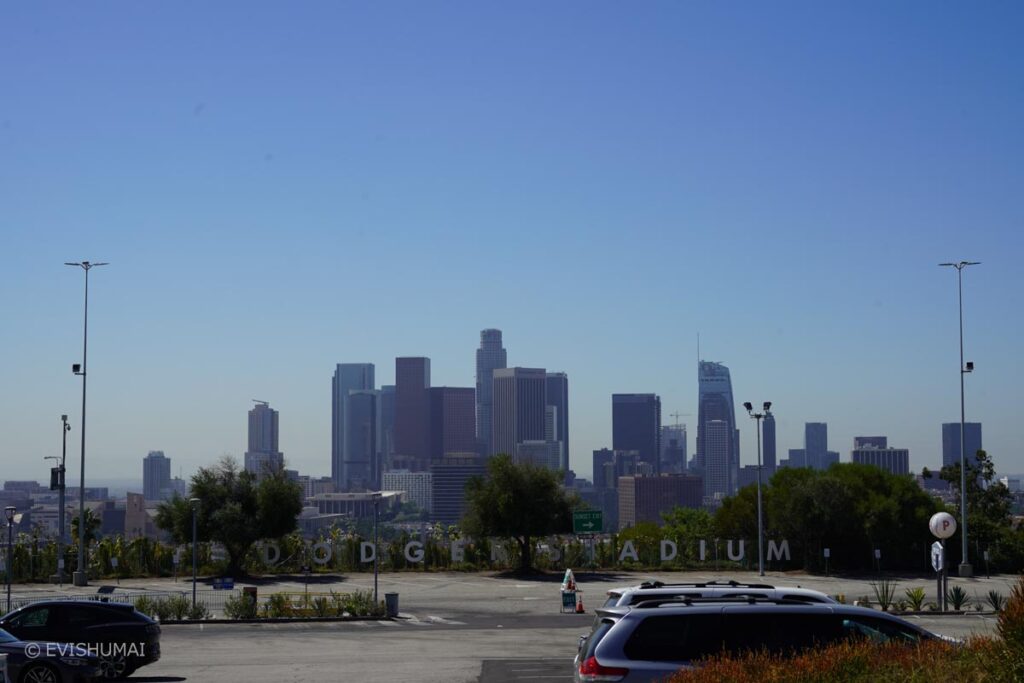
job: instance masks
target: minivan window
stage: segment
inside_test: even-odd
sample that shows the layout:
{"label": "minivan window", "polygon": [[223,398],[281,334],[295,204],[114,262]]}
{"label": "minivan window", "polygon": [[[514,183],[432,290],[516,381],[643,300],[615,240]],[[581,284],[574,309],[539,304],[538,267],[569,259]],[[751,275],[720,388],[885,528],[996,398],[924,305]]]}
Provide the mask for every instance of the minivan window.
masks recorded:
{"label": "minivan window", "polygon": [[734,653],[753,650],[765,650],[773,654],[789,654],[802,651],[816,646],[825,645],[841,640],[846,635],[839,616],[831,613],[783,612],[735,612],[726,612],[725,623],[726,645],[729,651]]}
{"label": "minivan window", "polygon": [[591,633],[587,638],[583,647],[583,652],[580,661],[584,661],[594,655],[596,649],[598,645],[615,623],[614,619],[603,618],[595,623]]}
{"label": "minivan window", "polygon": [[863,638],[875,643],[885,643],[894,642],[906,644],[917,644],[922,638],[921,634],[904,626],[881,618],[865,616],[843,618],[842,625],[848,636],[854,639],[859,639]]}
{"label": "minivan window", "polygon": [[624,647],[625,656],[632,660],[688,662],[719,653],[724,645],[720,625],[720,615],[716,613],[652,616],[643,619],[633,632]]}

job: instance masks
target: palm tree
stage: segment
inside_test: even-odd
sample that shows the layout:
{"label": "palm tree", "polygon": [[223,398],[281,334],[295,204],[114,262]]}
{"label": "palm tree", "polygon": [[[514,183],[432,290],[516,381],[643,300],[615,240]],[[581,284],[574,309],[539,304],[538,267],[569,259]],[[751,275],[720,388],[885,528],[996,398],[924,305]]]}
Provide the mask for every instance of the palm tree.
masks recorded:
{"label": "palm tree", "polygon": [[[92,510],[88,508],[84,510],[85,530],[85,537],[86,547],[96,540],[101,524],[101,520],[95,516]],[[74,516],[71,521],[71,537],[74,542],[78,542],[79,536],[79,516]]]}

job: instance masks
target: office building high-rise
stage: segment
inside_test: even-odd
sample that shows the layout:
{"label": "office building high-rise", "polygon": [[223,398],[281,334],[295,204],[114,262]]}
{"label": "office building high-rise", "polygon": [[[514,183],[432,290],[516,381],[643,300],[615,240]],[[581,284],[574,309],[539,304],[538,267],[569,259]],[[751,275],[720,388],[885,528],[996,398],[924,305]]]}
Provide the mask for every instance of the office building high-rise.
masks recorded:
{"label": "office building high-rise", "polygon": [[145,499],[151,501],[164,500],[170,496],[173,492],[171,476],[171,460],[165,456],[163,451],[150,451],[143,461],[143,494]]}
{"label": "office building high-rise", "polygon": [[[698,472],[713,473],[704,475],[705,494],[709,496],[730,496],[735,490],[739,474],[739,444],[730,374],[729,369],[723,364],[705,361],[698,361],[698,415],[696,467]],[[709,436],[708,429],[714,423],[714,439]]]}
{"label": "office building high-rise", "polygon": [[345,492],[364,491],[379,488],[380,474],[377,443],[377,418],[378,392],[371,390],[354,390],[349,393],[345,402],[345,445],[343,453],[342,484],[340,491]]}
{"label": "office building high-rise", "polygon": [[861,464],[873,465],[896,475],[909,475],[909,449],[901,449],[879,446],[869,442],[859,445],[855,442],[855,446],[851,453],[851,462]]}
{"label": "office building high-rise", "polygon": [[468,455],[477,453],[476,428],[476,411],[475,392],[474,388],[434,387],[429,389],[431,414],[430,423],[431,446],[430,453],[430,462],[436,462],[448,455]]}
{"label": "office building high-rise", "polygon": [[395,385],[382,385],[378,393],[377,424],[378,428],[377,443],[380,466],[383,472],[393,468],[394,445],[395,413]]}
{"label": "office building high-rise", "polygon": [[279,449],[279,416],[278,411],[272,409],[266,401],[256,401],[256,405],[248,412],[248,448],[244,457],[244,464],[245,470],[261,478],[269,473],[283,470],[284,463],[283,456]]}
{"label": "office building high-rise", "polygon": [[839,461],[839,452],[828,451],[827,423],[818,423],[810,422],[805,424],[805,441],[803,450],[804,466],[819,470],[825,470]]}
{"label": "office building high-rise", "polygon": [[470,456],[447,456],[441,460],[430,465],[431,483],[432,488],[431,497],[432,505],[431,520],[445,524],[456,524],[460,522],[466,510],[465,487],[470,478],[478,476],[486,476],[487,469],[484,458],[478,455]]}
{"label": "office building high-rise", "polygon": [[687,429],[684,423],[670,426],[663,426],[661,430],[660,446],[661,450],[661,463],[660,472],[665,473],[682,473],[686,471],[687,448]]}
{"label": "office building high-rise", "polygon": [[492,437],[493,454],[503,453],[514,457],[517,451],[517,445],[527,441],[546,441],[546,371],[542,369],[517,367],[494,370],[493,386]]}
{"label": "office building high-rise", "polygon": [[371,391],[375,389],[374,367],[373,363],[345,363],[336,365],[336,370],[332,379],[332,438],[331,475],[338,491],[347,491],[344,478],[344,452],[346,441],[346,407],[349,394],[354,391]]}
{"label": "office building high-rise", "polygon": [[702,504],[703,485],[700,477],[690,474],[665,474],[658,476],[623,476],[618,479],[618,528],[622,530],[636,525],[641,522],[663,523],[662,514],[671,511],[676,507],[693,508],[700,508]]}
{"label": "office building high-rise", "polygon": [[[961,446],[960,423],[942,423],[942,440],[943,466],[959,465],[961,460]],[[966,422],[964,426],[964,437],[965,459],[968,464],[972,464],[978,451],[983,449],[982,442],[982,423]]]}
{"label": "office building high-rise", "polygon": [[775,473],[777,465],[776,434],[776,425],[773,413],[766,413],[762,421],[762,443],[763,447],[762,452],[763,456],[762,460],[763,472],[766,479],[771,477]]}
{"label": "office building high-rise", "polygon": [[661,450],[661,400],[656,394],[612,394],[612,405],[613,450],[632,450],[637,452],[640,461],[650,464],[656,473],[660,470]]}
{"label": "office building high-rise", "polygon": [[558,470],[567,471],[570,467],[569,434],[569,392],[567,375],[563,372],[548,372],[546,378],[546,405],[555,409],[553,414],[554,424],[550,438],[558,444],[559,458]]}
{"label": "office building high-rise", "polygon": [[888,441],[886,436],[854,436],[854,449],[867,448],[871,448],[871,447],[884,449],[888,447]]}
{"label": "office building high-rise", "polygon": [[480,347],[476,352],[476,433],[480,451],[485,457],[494,454],[492,446],[493,370],[507,368],[507,353],[502,344],[502,331],[497,329],[485,329],[480,332]]}
{"label": "office building high-rise", "polygon": [[415,469],[422,471],[429,468],[431,439],[430,434],[430,359],[425,357],[398,357],[396,362],[395,419],[395,453],[415,463]]}
{"label": "office building high-rise", "polygon": [[614,452],[610,449],[604,448],[592,451],[592,476],[594,487],[598,489],[610,488],[614,488],[614,483],[607,475],[606,465],[610,464],[614,462]]}

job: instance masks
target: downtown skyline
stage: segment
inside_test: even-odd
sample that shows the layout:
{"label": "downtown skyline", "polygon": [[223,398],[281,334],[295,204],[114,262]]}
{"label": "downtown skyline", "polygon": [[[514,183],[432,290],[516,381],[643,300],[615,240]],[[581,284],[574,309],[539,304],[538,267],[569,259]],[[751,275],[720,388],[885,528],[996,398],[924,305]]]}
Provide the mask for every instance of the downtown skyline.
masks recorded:
{"label": "downtown skyline", "polygon": [[[956,278],[939,262],[981,260],[963,275],[965,357],[977,367],[966,379],[966,421],[984,424],[984,443],[1001,473],[1024,473],[1016,411],[1024,289],[1015,267],[1024,259],[1024,177],[1022,8],[902,6],[785,8],[656,3],[640,9],[599,2],[552,7],[354,6],[318,2],[297,10],[252,4],[243,23],[230,7],[8,7],[0,24],[0,246],[7,258],[0,272],[0,423],[3,478],[46,480],[49,455],[60,455],[60,414],[69,414],[68,483],[77,485],[81,382],[70,369],[81,360],[82,282],[64,261],[110,261],[90,277],[87,482],[135,473],[148,451],[165,451],[176,475],[246,451],[246,414],[257,397],[280,411],[280,447],[291,469],[331,474],[331,376],[339,362],[375,363],[377,386],[393,385],[395,357],[429,356],[434,386],[473,387],[480,330],[501,328],[508,366],[558,369],[570,378],[570,467],[586,477],[591,451],[612,445],[612,394],[657,394],[666,426],[685,413],[692,456],[698,428],[697,334],[702,358],[729,367],[735,403],[773,401],[779,458],[802,446],[805,422],[828,422],[829,447],[847,461],[855,436],[878,433],[909,452],[912,470],[940,464],[943,423],[959,421]],[[741,467],[755,461],[754,424],[738,413]]]}

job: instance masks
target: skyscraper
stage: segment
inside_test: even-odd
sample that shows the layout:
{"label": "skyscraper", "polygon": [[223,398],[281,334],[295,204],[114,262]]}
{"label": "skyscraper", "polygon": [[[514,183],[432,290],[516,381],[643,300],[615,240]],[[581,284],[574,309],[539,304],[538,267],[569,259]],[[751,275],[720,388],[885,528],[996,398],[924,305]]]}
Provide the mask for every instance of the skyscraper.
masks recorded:
{"label": "skyscraper", "polygon": [[776,436],[776,426],[774,416],[771,412],[765,414],[762,422],[763,460],[762,458],[763,472],[766,478],[769,478],[775,473],[777,465]]}
{"label": "skyscraper", "polygon": [[687,448],[687,430],[684,424],[662,426],[660,443],[661,453],[661,473],[682,473],[686,471]]}
{"label": "skyscraper", "polygon": [[163,451],[150,451],[143,461],[143,487],[145,500],[155,501],[167,498],[172,491],[170,459],[165,456]]}
{"label": "skyscraper", "polygon": [[661,407],[660,398],[654,394],[612,394],[613,451],[637,451],[640,461],[651,465],[655,473],[659,472],[661,456]]}
{"label": "skyscraper", "polygon": [[828,450],[827,423],[810,423],[805,423],[804,466],[819,470],[825,470],[839,461],[839,453]]}
{"label": "skyscraper", "polygon": [[[942,423],[942,451],[943,455],[942,466],[960,464],[961,445],[960,428],[960,423]],[[979,450],[983,450],[982,441],[982,423],[965,422],[964,427],[964,445],[966,453],[965,459],[969,465],[974,463],[973,457]]]}
{"label": "skyscraper", "polygon": [[476,417],[475,392],[474,388],[434,387],[429,389],[430,397],[430,432],[431,438],[430,463],[436,462],[448,455],[470,455],[476,453]]}
{"label": "skyscraper", "polygon": [[379,392],[377,413],[378,425],[377,445],[378,449],[380,466],[382,471],[391,470],[393,465],[394,445],[395,413],[395,385],[382,385]]}
{"label": "skyscraper", "polygon": [[346,441],[346,410],[347,398],[352,391],[372,390],[375,388],[374,367],[373,363],[347,363],[337,365],[332,381],[332,446],[331,475],[338,491],[346,490],[344,475],[344,452]]}
{"label": "skyscraper", "polygon": [[502,346],[502,331],[497,329],[486,329],[481,331],[480,347],[476,352],[476,435],[483,455],[488,456],[493,454],[492,441],[493,373],[494,369],[503,369],[507,367],[507,352]]}
{"label": "skyscraper", "polygon": [[493,385],[492,438],[493,454],[503,453],[515,457],[518,444],[530,441],[546,441],[546,371],[542,369],[516,367],[494,370]]}
{"label": "skyscraper", "polygon": [[609,470],[606,466],[614,464],[614,452],[610,449],[605,448],[592,451],[592,473],[594,487],[601,489],[614,487],[614,483],[608,475]]}
{"label": "skyscraper", "polygon": [[569,421],[568,380],[565,372],[549,372],[546,376],[546,405],[550,408],[554,408],[553,418],[554,422],[552,433],[549,438],[558,444],[557,448],[560,452],[560,459],[558,469],[565,471],[569,469],[570,460],[569,451]]}
{"label": "skyscraper", "polygon": [[345,442],[342,465],[342,485],[340,491],[360,491],[378,488],[380,473],[377,444],[377,414],[378,392],[371,390],[351,390],[345,400]]}
{"label": "skyscraper", "polygon": [[395,424],[395,454],[414,460],[417,470],[423,471],[429,468],[430,456],[430,359],[425,357],[398,357],[396,361]]}
{"label": "skyscraper", "polygon": [[[698,470],[704,472],[705,495],[731,495],[735,489],[738,477],[739,450],[730,373],[728,368],[719,362],[698,361],[698,418],[696,463]],[[709,437],[708,428],[714,422],[714,438]]]}
{"label": "skyscraper", "polygon": [[248,412],[248,448],[244,457],[244,469],[260,478],[270,472],[280,471],[284,466],[283,455],[279,450],[278,425],[279,416],[277,411],[270,408],[268,403],[264,401],[256,401],[256,405]]}

